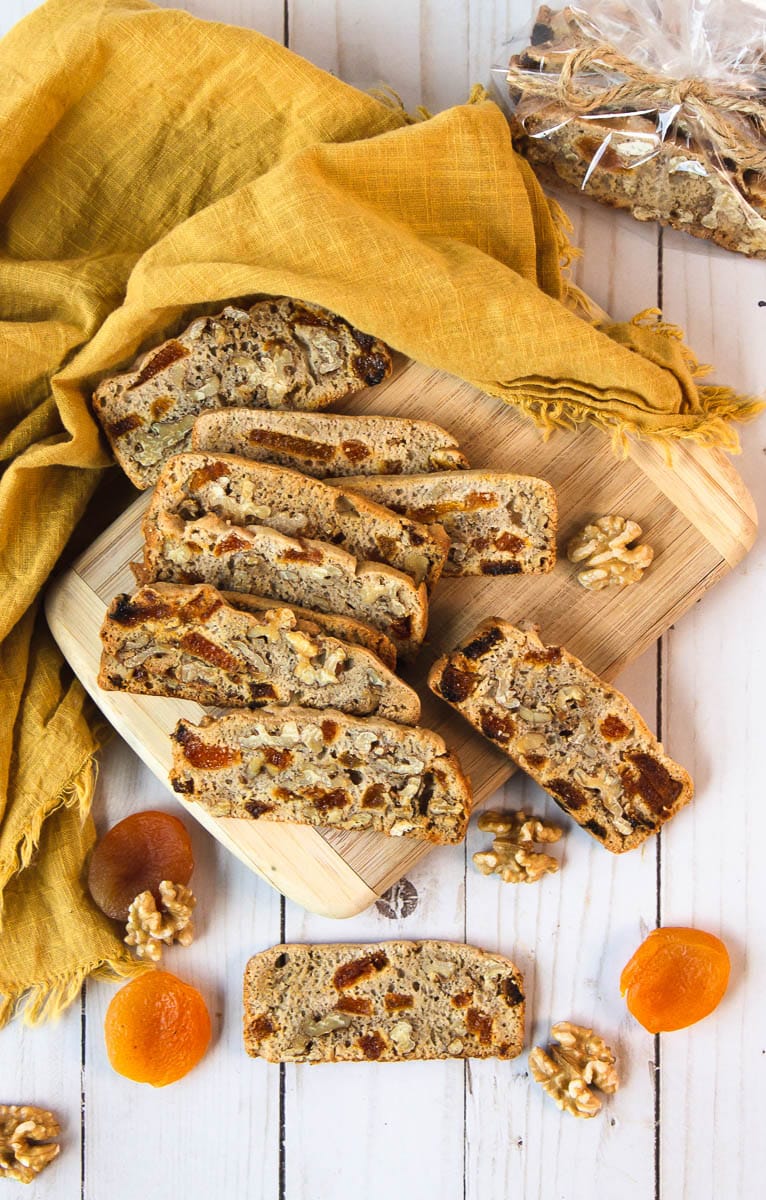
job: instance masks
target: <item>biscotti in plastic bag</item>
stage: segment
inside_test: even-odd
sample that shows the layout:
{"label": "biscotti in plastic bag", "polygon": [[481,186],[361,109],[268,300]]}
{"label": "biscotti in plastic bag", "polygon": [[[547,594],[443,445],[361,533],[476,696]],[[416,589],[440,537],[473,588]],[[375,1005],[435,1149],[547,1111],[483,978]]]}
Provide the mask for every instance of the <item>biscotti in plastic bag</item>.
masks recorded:
{"label": "biscotti in plastic bag", "polygon": [[608,205],[629,210],[638,220],[654,220],[751,256],[766,258],[766,14],[741,0],[632,0],[596,0],[585,8],[539,9],[533,27],[509,45],[510,62],[493,72],[508,106],[515,148],[524,155],[544,182],[564,184]]}

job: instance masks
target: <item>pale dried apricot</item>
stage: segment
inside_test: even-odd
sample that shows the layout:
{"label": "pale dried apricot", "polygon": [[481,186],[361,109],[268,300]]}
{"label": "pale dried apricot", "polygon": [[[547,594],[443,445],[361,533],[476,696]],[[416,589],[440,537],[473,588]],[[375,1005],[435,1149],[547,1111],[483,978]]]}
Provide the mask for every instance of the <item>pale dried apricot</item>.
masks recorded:
{"label": "pale dried apricot", "polygon": [[730,961],[726,946],[718,937],[703,931],[682,927],[662,927],[652,931],[636,951],[621,974],[620,989],[633,1016],[651,1033],[667,1032],[684,1028],[699,1021],[714,1010],[725,993],[730,973]]}
{"label": "pale dried apricot", "polygon": [[153,971],[138,977],[117,992],[108,1006],[105,1021],[105,1039],[109,1061],[116,1072],[132,1080],[162,1087],[183,1077],[201,1060],[210,1042],[211,1026],[209,1014],[203,998],[197,989],[165,971]]}
{"label": "pale dried apricot", "polygon": [[176,884],[188,884],[194,867],[192,847],[186,827],[177,817],[166,812],[149,810],[130,815],[107,832],[94,848],[89,865],[88,887],[95,902],[106,915],[123,922],[127,920],[130,904],[142,891],[152,891],[156,902],[160,903],[159,883],[166,879]]}

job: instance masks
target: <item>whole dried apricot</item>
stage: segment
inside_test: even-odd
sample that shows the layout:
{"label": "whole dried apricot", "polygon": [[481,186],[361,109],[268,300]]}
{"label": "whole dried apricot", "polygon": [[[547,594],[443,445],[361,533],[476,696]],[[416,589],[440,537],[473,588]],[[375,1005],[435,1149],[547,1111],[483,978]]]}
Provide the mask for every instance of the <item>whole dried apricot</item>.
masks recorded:
{"label": "whole dried apricot", "polygon": [[687,1027],[702,1019],[714,1010],[725,993],[730,973],[730,959],[725,945],[719,938],[704,931],[681,927],[662,927],[652,931],[636,951],[622,972],[620,980],[621,994],[625,995],[629,1011],[651,1033],[667,1032]]}
{"label": "whole dried apricot", "polygon": [[149,810],[130,815],[110,829],[94,848],[89,865],[88,887],[94,901],[106,915],[123,922],[127,920],[130,904],[142,892],[151,891],[158,906],[160,902],[159,883],[164,880],[185,885],[189,882],[194,866],[191,842],[185,826],[177,817],[166,812]]}
{"label": "whole dried apricot", "polygon": [[201,1060],[212,1036],[210,1017],[203,998],[197,989],[165,971],[153,971],[138,977],[117,992],[108,1006],[105,1021],[105,1038],[108,1057],[115,1071],[132,1080],[162,1087],[183,1077]]}

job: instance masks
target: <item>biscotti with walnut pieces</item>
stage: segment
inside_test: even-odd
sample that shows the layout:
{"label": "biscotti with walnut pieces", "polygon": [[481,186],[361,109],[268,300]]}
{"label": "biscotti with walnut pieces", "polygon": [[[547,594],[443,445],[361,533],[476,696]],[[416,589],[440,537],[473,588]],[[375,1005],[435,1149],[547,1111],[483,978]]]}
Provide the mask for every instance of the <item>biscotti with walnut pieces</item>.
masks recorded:
{"label": "biscotti with walnut pieces", "polygon": [[[290,608],[297,618],[298,628],[312,633],[316,630],[351,644],[361,646],[371,651],[391,670],[395,669],[397,657],[395,647],[389,638],[379,630],[359,620],[333,613],[322,613],[280,600],[280,606]],[[222,591],[222,595],[228,604],[243,611],[261,613],[274,606],[274,599],[240,592]]]}
{"label": "biscotti with walnut pieces", "polygon": [[410,576],[383,564],[360,561],[343,549],[321,541],[288,537],[266,526],[237,527],[212,514],[190,522],[175,514],[160,511],[151,527],[146,530],[142,564],[131,564],[138,582],[210,583],[220,590],[263,595],[326,613],[333,613],[372,625],[387,637],[400,655],[409,659],[417,653],[427,630],[428,602],[425,584],[416,585]]}
{"label": "biscotti with walnut pieces", "polygon": [[[624,67],[625,83],[614,103],[582,113],[562,102],[556,93],[559,73],[571,57],[598,45],[598,38],[577,10],[552,11],[545,5],[538,11],[530,46],[510,61],[507,81],[512,102],[511,127],[514,149],[528,160],[543,182],[562,185],[612,207],[628,210],[637,220],[655,221],[753,257],[766,258],[766,172],[748,167],[746,163],[764,159],[764,132],[745,111],[736,112],[736,99],[712,110],[715,121],[723,117],[730,132],[727,153],[719,153],[704,133],[704,121],[688,120],[686,107],[659,90],[657,100],[649,104],[639,86],[635,102],[631,102],[629,65]],[[598,69],[598,60],[573,81],[596,97],[610,88],[620,76]],[[705,81],[705,86],[714,91],[715,82]],[[664,111],[650,111],[659,105]]]}
{"label": "biscotti with walnut pieces", "polygon": [[343,479],[344,486],[424,525],[436,523],[450,538],[450,546],[443,572],[445,576],[494,575],[548,573],[556,563],[557,502],[553,487],[544,479],[494,471],[467,470],[456,472],[401,476],[368,476]]}
{"label": "biscotti with walnut pieces", "polygon": [[250,958],[244,974],[244,1043],[247,1054],[274,1062],[310,1063],[352,1061],[394,1062],[421,1059],[499,1058],[510,1059],[521,1053],[524,1041],[525,994],[522,974],[508,958],[467,945],[437,940],[349,944],[279,944]]}
{"label": "biscotti with walnut pieces", "polygon": [[232,607],[216,589],[207,585],[148,584],[133,595],[122,594],[113,599],[101,628],[102,654],[98,685],[104,689],[183,698],[203,704],[235,708],[295,704],[313,708],[335,707],[344,712],[362,715],[376,714],[394,721],[414,723],[420,718],[419,696],[369,651],[326,635],[314,624],[299,621],[293,611],[274,602],[271,608],[258,614]]}
{"label": "biscotti with walnut pieces", "polygon": [[188,521],[210,515],[253,530],[263,525],[287,536],[314,539],[345,550],[361,561],[384,563],[411,576],[416,584],[423,582],[431,589],[441,573],[449,547],[449,540],[441,527],[421,525],[343,487],[333,488],[327,483],[278,466],[250,461],[239,456],[198,452],[175,455],[163,467],[142,523],[145,539],[150,537],[160,513],[176,514]]}
{"label": "biscotti with walnut pieces", "polygon": [[544,645],[535,629],[523,630],[495,617],[482,623],[455,650],[436,661],[429,675],[429,685],[436,695],[448,701],[480,732],[538,782],[572,818],[615,854],[638,846],[693,797],[693,783],[687,772],[667,755],[628,700],[561,647]]}
{"label": "biscotti with walnut pieces", "polygon": [[144,354],[134,369],[104,380],[94,392],[93,407],[118,461],[137,488],[148,488],[156,479],[164,459],[190,445],[192,423],[202,410],[236,407],[318,410],[360,389],[378,384],[391,373],[391,357],[386,345],[319,306],[284,297],[274,297],[245,307],[229,306],[217,315],[198,317],[181,333]]}
{"label": "biscotti with walnut pieces", "polygon": [[318,478],[339,477],[361,474],[415,474],[468,468],[468,463],[453,436],[439,426],[423,420],[373,415],[311,414],[227,409],[203,413],[196,419],[192,431],[192,449],[230,453],[295,469]]}
{"label": "biscotti with walnut pieces", "polygon": [[442,843],[457,843],[464,838],[471,805],[471,790],[455,755],[449,752],[442,738],[428,729],[405,726],[378,718],[356,718],[328,708],[320,713],[301,707],[264,708],[254,712],[236,712],[196,725],[181,719],[172,735],[173,768],[170,777],[174,791],[197,802],[214,816],[231,816],[372,831]]}

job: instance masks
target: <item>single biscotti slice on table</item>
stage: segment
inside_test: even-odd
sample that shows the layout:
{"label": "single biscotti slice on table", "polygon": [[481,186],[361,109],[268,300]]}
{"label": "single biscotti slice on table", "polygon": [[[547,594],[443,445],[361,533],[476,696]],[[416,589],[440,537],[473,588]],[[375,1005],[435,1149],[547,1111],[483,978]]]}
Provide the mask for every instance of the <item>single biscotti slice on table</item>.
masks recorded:
{"label": "single biscotti slice on table", "polygon": [[425,584],[416,585],[411,577],[384,564],[361,562],[344,550],[324,542],[286,536],[266,526],[235,526],[215,515],[189,521],[176,514],[160,511],[147,529],[142,563],[133,566],[138,582],[210,583],[220,589],[266,595],[322,612],[337,613],[369,624],[381,631],[404,658],[414,657],[424,638],[428,619],[428,602]]}
{"label": "single biscotti slice on table", "polygon": [[553,487],[543,479],[495,471],[467,470],[426,475],[353,477],[343,480],[343,486],[425,525],[436,524],[445,530],[451,543],[443,573],[450,576],[546,573],[552,569],[556,560],[557,503]]}
{"label": "single biscotti slice on table", "polygon": [[217,315],[197,317],[182,333],[145,353],[134,369],[104,380],[95,391],[92,405],[119,462],[135,486],[145,489],[154,482],[165,458],[189,446],[194,418],[207,408],[241,407],[318,410],[360,389],[378,384],[391,373],[391,357],[386,345],[324,309],[298,300],[277,297],[263,300],[247,308],[229,306]]}
{"label": "single biscotti slice on table", "polygon": [[268,703],[280,705],[295,704],[313,708],[335,707],[344,712],[362,715],[376,714],[396,722],[415,723],[421,714],[418,696],[369,651],[324,634],[315,626],[311,633],[298,620],[293,611],[274,602],[271,608],[258,614],[233,608],[216,589],[208,585],[165,584],[146,585],[132,596],[121,594],[112,601],[101,629],[102,651],[99,685],[104,689],[182,698],[220,707],[256,707]]}
{"label": "single biscotti slice on table", "polygon": [[637,847],[693,797],[693,783],[687,772],[667,755],[628,700],[561,647],[544,645],[535,629],[519,629],[497,617],[484,622],[452,652],[438,659],[429,674],[429,687],[450,703],[480,732],[506,753],[554,798],[560,806],[609,850],[617,853]]}
{"label": "single biscotti slice on table", "polygon": [[351,944],[279,944],[250,958],[244,976],[244,1040],[247,1054],[274,1062],[394,1061],[477,1057],[511,1059],[522,1051],[524,1039],[525,994],[522,975],[508,958],[467,945],[435,940]]}
{"label": "single biscotti slice on table", "polygon": [[455,755],[449,752],[442,738],[428,729],[401,725],[378,718],[356,718],[328,708],[321,713],[298,707],[232,713],[196,726],[181,719],[172,735],[173,767],[170,777],[174,791],[202,804],[212,815],[245,817],[384,832],[392,836],[406,836],[439,843],[457,843],[464,838],[471,805],[470,786]]}
{"label": "single biscotti slice on table", "polygon": [[[396,648],[388,637],[379,630],[354,618],[333,613],[322,613],[280,600],[280,606],[289,608],[296,616],[297,628],[310,634],[320,632],[351,644],[361,646],[372,652],[392,671],[396,666]],[[274,607],[275,601],[266,597],[237,592],[223,591],[222,595],[228,604],[237,609],[248,612],[261,613]]]}
{"label": "single biscotti slice on table", "polygon": [[240,526],[266,526],[288,536],[316,539],[340,547],[360,560],[385,563],[431,588],[440,575],[450,544],[441,527],[421,525],[357,494],[285,468],[251,461],[238,456],[200,452],[176,455],[165,464],[142,523],[146,538],[160,512],[179,514],[188,520],[210,514]]}
{"label": "single biscotti slice on table", "polygon": [[426,421],[375,415],[301,414],[276,411],[230,410],[222,409],[201,414],[193,424],[192,449],[228,453],[293,468],[318,478],[376,474],[417,474],[468,468],[468,464],[453,436],[437,425]]}

